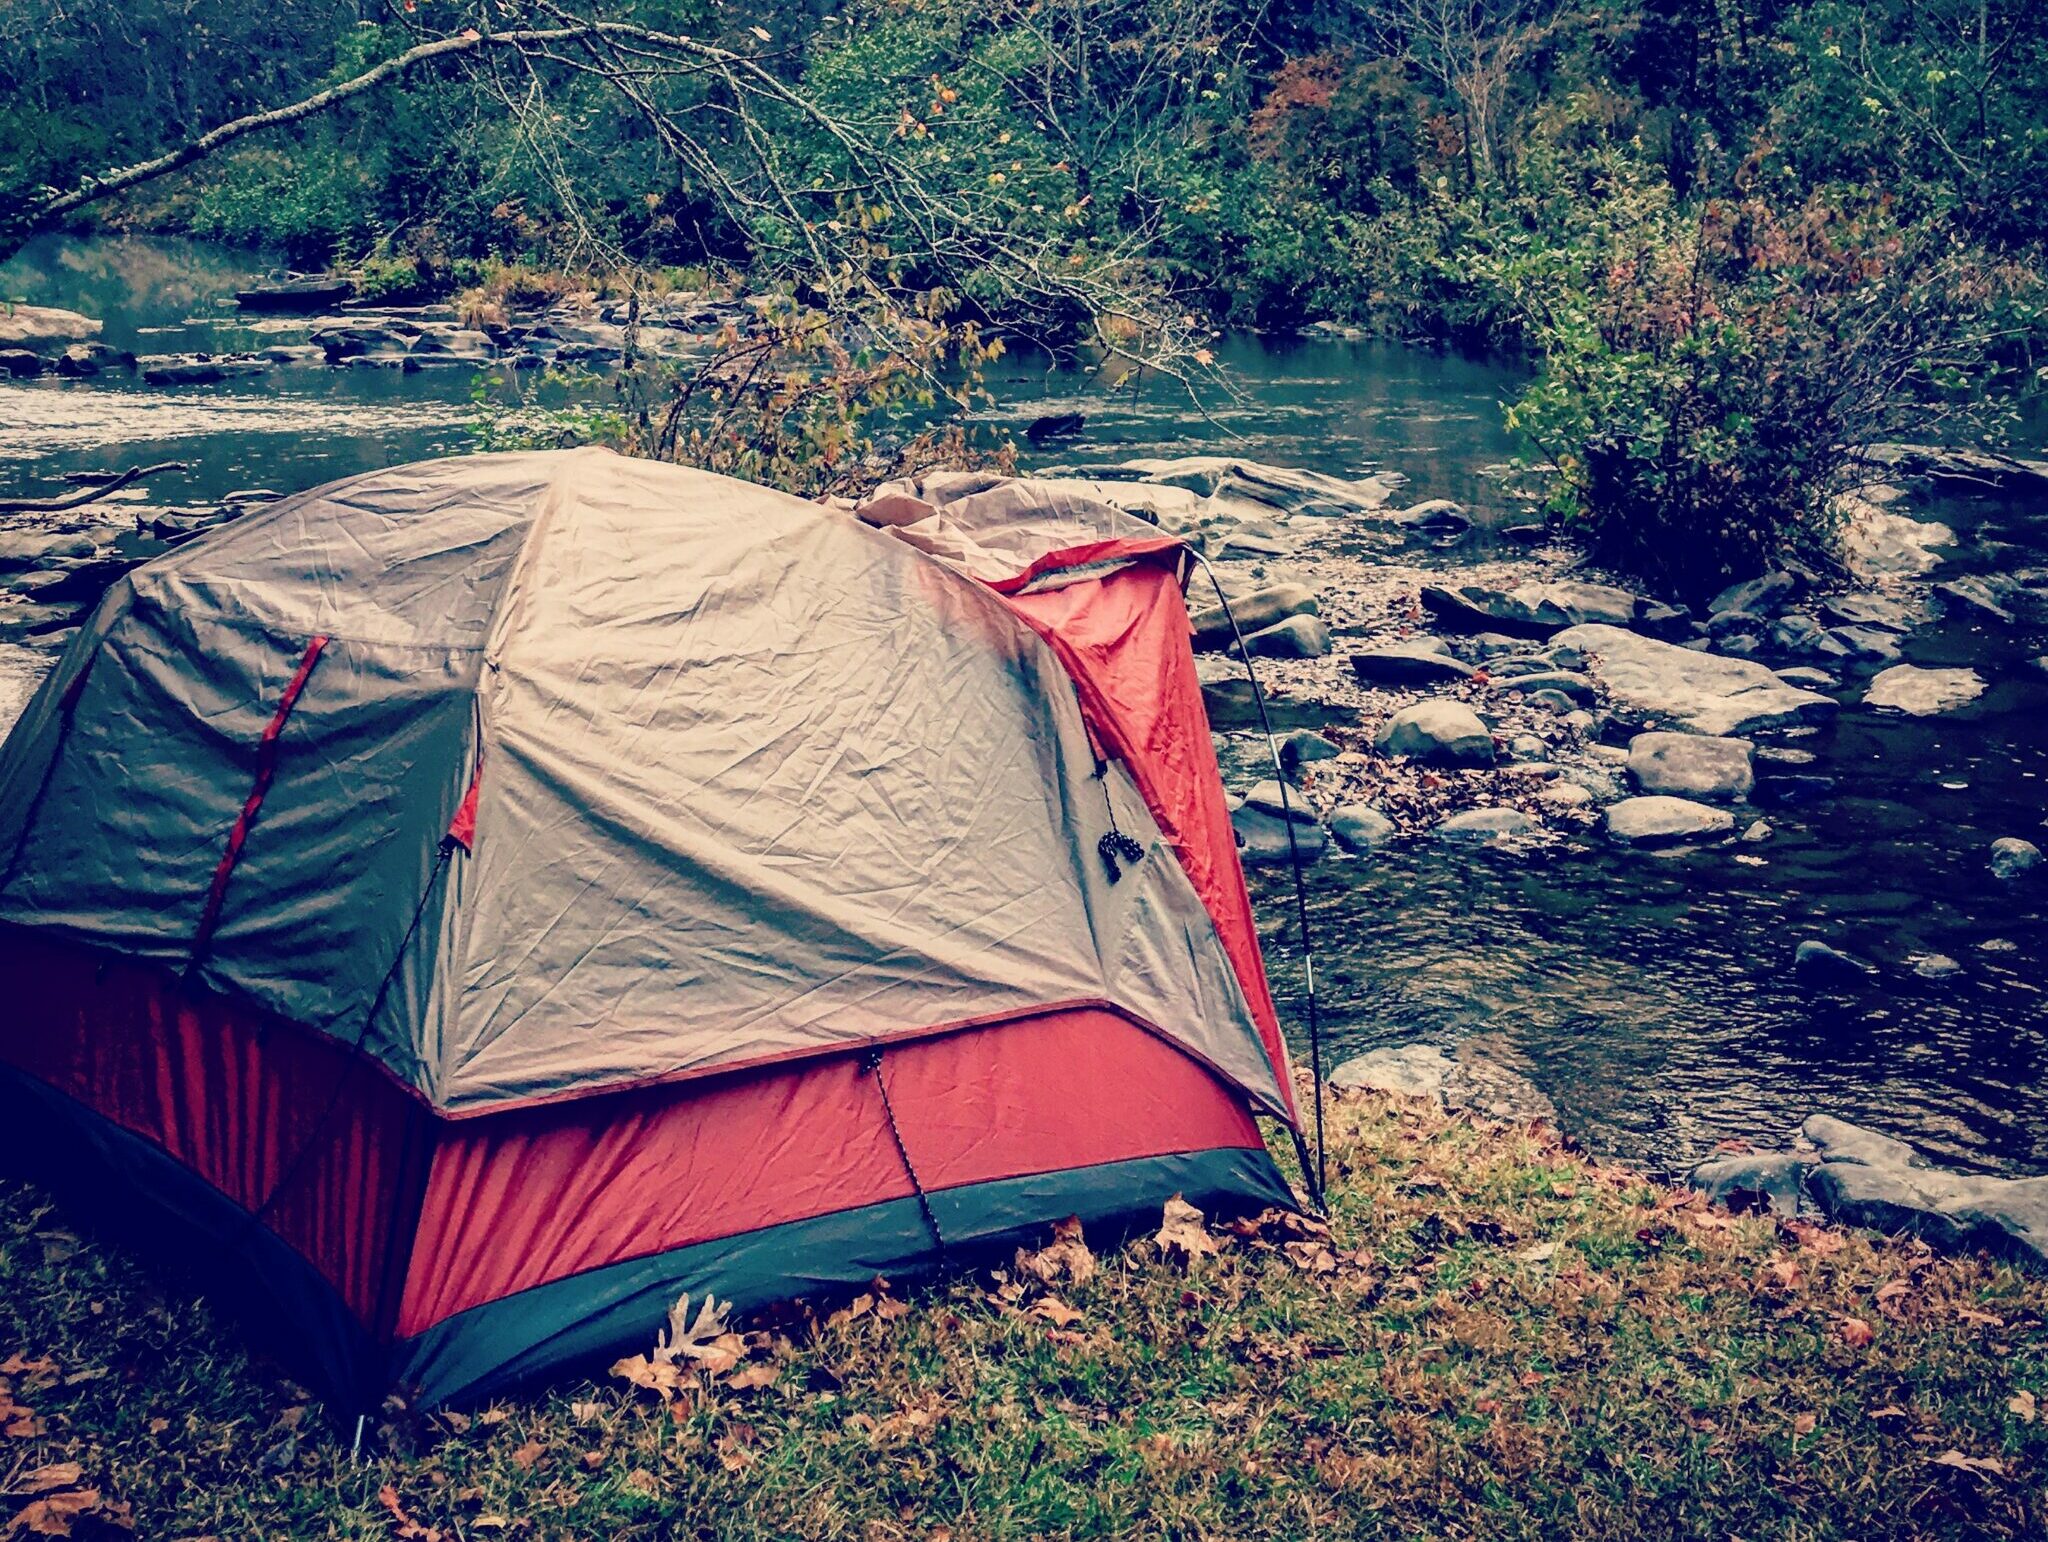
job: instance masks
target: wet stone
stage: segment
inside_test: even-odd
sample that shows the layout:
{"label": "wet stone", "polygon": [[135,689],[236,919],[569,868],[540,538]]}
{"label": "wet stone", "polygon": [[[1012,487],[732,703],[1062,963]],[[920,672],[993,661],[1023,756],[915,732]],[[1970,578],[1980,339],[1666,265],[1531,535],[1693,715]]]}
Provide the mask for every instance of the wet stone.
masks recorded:
{"label": "wet stone", "polygon": [[1373,685],[1387,684],[1400,685],[1437,683],[1471,679],[1475,672],[1472,667],[1451,656],[1441,645],[1432,642],[1405,642],[1383,645],[1350,656],[1353,674],[1362,684]]}
{"label": "wet stone", "polygon": [[1394,714],[1378,733],[1375,743],[1383,752],[1451,766],[1490,766],[1495,759],[1491,732],[1472,709],[1454,701],[1436,700],[1414,704]]}
{"label": "wet stone", "polygon": [[1606,809],[1606,829],[1610,838],[1635,847],[1661,847],[1712,839],[1732,833],[1734,818],[1725,810],[1683,798],[1661,795],[1628,797]]}

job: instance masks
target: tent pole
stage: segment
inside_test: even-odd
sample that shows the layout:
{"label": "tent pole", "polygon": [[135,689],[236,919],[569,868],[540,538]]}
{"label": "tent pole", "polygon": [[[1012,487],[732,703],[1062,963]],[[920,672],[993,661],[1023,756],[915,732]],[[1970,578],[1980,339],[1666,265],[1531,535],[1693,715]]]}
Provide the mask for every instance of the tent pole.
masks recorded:
{"label": "tent pole", "polygon": [[1312,940],[1303,867],[1292,818],[1291,791],[1267,710],[1264,695],[1242,633],[1216,570],[1202,552],[1186,548],[1207,574],[1231,628],[1253,692],[1276,781],[1279,787],[1286,829],[1306,987],[1315,1138],[1314,1160],[1312,1169],[1298,1129],[1295,1133],[1297,1151],[1316,1209],[1327,1212],[1324,1100],[1320,1026]]}

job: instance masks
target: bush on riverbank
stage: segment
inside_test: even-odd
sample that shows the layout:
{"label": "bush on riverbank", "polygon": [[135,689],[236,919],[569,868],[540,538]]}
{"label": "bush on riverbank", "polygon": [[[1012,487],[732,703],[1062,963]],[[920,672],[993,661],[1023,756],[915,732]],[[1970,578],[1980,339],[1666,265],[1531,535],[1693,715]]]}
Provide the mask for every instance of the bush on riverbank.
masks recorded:
{"label": "bush on riverbank", "polygon": [[907,1298],[871,1291],[820,1320],[797,1316],[719,1344],[679,1382],[645,1361],[598,1386],[572,1386],[451,1417],[394,1417],[374,1434],[363,1466],[291,1385],[247,1358],[201,1308],[112,1249],[79,1240],[36,1194],[15,1188],[0,1203],[0,1328],[15,1460],[8,1505],[68,1508],[82,1537],[126,1518],[141,1535],[393,1538],[763,1536],[954,1539],[1074,1535],[1960,1538],[2036,1535],[2048,1440],[2036,1400],[2048,1392],[2048,1282],[1981,1259],[1940,1260],[1914,1245],[1706,1209],[1698,1198],[1573,1154],[1547,1136],[1364,1098],[1334,1105],[1332,1226],[1188,1224],[1112,1253],[1065,1245]]}
{"label": "bush on riverbank", "polygon": [[1615,157],[1589,210],[1569,237],[1540,244],[1496,238],[1475,266],[1513,306],[1540,360],[1538,381],[1508,410],[1508,422],[1537,446],[1557,472],[1552,509],[1597,558],[1693,600],[1790,558],[1826,563],[1836,547],[1838,497],[1850,489],[1871,446],[1903,438],[1963,444],[1982,437],[2001,415],[1988,392],[1999,278],[1989,263],[1935,227],[1898,225],[1885,202],[1818,193],[1788,206],[1762,190],[1763,173],[1732,197],[1685,209],[1627,161]]}

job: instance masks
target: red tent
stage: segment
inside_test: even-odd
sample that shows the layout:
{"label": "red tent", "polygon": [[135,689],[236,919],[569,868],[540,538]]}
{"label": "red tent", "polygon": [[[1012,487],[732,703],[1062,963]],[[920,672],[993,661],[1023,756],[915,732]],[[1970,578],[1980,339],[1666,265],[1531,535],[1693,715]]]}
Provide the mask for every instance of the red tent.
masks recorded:
{"label": "red tent", "polygon": [[1178,543],[1138,520],[1028,483],[946,480],[876,502],[892,529],[729,479],[588,450],[447,460],[366,475],[281,501],[136,570],[113,588],[0,749],[0,942],[15,1005],[0,1023],[0,1133],[10,1157],[219,1281],[339,1399],[364,1407],[395,1381],[430,1402],[473,1398],[548,1369],[645,1343],[675,1296],[709,1290],[746,1308],[823,1286],[912,1273],[1062,1218],[1134,1219],[1178,1191],[1205,1208],[1291,1204],[1253,1115],[1293,1119],[1292,1093],[1189,650]]}

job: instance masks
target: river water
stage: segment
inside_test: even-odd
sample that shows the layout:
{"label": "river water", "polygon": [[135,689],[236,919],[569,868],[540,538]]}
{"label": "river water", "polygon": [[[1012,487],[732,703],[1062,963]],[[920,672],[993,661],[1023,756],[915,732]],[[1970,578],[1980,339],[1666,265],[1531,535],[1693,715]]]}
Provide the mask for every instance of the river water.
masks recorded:
{"label": "river water", "polygon": [[[1361,861],[1326,861],[1308,874],[1328,1061],[1373,1045],[1428,1040],[1448,1049],[1473,1036],[1530,1076],[1589,1145],[1661,1167],[1680,1166],[1726,1136],[1774,1143],[1808,1113],[1828,1111],[1909,1139],[1942,1160],[1989,1171],[2048,1171],[2048,1003],[2042,988],[2048,885],[1994,881],[1985,860],[1991,840],[2010,834],[2048,840],[2048,676],[2029,662],[2045,639],[1951,618],[1913,634],[1905,657],[1919,664],[1974,663],[1992,687],[1973,707],[1935,719],[1898,718],[1846,705],[1833,725],[1801,743],[1838,782],[1830,796],[1766,813],[1777,833],[1754,866],[1740,847],[1653,858],[1584,839],[1528,856],[1411,841]],[[1238,394],[1197,407],[1170,389],[1131,397],[1017,357],[996,368],[989,422],[1012,429],[1045,412],[1086,411],[1086,442],[1036,456],[1036,462],[1217,452],[1342,474],[1401,470],[1415,498],[1455,497],[1485,521],[1521,513],[1483,471],[1512,455],[1498,409],[1519,378],[1502,365],[1383,344],[1234,338],[1218,348]],[[151,484],[153,502],[205,503],[237,488],[296,489],[350,473],[470,447],[470,374],[300,367],[207,387],[152,390],[122,376],[87,382],[0,383],[0,492],[47,492],[61,473],[180,458],[194,469]],[[41,240],[0,271],[0,297],[75,308],[106,319],[105,341],[144,352],[245,347],[279,339],[234,317],[230,291],[259,272],[261,261],[186,242]],[[2048,562],[2048,510],[2035,500],[1955,499],[1915,506],[1957,528],[1945,574]],[[1817,995],[1792,980],[1790,954],[1800,938],[1820,937],[1884,966],[1868,989]],[[1300,1038],[1300,972],[1291,931],[1268,943],[1275,983]],[[1284,876],[1254,873],[1262,920],[1276,929],[1291,912]],[[1944,979],[1922,978],[1911,961],[1938,953],[1962,966]],[[1483,536],[1441,556],[1445,566],[1497,552]]]}

